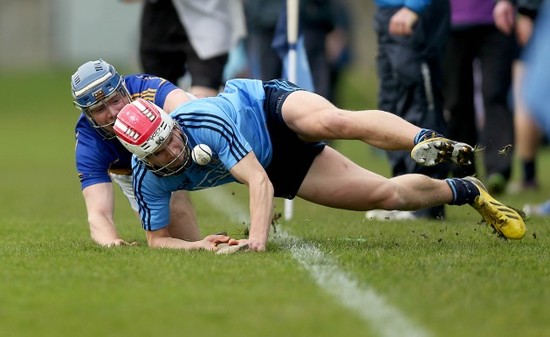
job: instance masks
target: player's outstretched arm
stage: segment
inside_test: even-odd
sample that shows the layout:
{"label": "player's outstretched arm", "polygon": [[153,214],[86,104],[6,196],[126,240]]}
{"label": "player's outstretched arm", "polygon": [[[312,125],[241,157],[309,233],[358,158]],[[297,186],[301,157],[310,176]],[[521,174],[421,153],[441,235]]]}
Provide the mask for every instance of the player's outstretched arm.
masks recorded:
{"label": "player's outstretched arm", "polygon": [[273,210],[273,203],[274,191],[273,186],[267,174],[255,156],[253,152],[250,152],[230,170],[231,174],[239,181],[249,187],[250,226],[249,241],[241,243],[247,243],[250,250],[259,251],[264,251],[266,248]]}
{"label": "player's outstretched arm", "polygon": [[86,206],[91,237],[93,241],[102,246],[108,247],[132,244],[120,238],[116,229],[114,221],[114,193],[112,183],[100,183],[86,187],[82,191]]}

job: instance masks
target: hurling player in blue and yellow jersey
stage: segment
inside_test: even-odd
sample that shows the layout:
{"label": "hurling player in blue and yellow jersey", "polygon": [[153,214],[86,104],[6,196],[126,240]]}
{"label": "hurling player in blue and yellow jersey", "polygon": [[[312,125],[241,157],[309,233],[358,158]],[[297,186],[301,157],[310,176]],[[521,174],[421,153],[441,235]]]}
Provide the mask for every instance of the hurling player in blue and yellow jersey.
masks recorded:
{"label": "hurling player in blue and yellow jersey", "polygon": [[[173,84],[161,78],[145,74],[121,76],[113,66],[102,60],[88,61],[80,66],[71,78],[71,86],[74,103],[81,111],[76,126],[76,165],[86,206],[91,238],[101,246],[115,246],[129,244],[118,235],[114,221],[114,198],[113,181],[118,184],[128,199],[133,209],[137,212],[137,206],[132,187],[131,164],[131,153],[124,148],[116,138],[113,131],[113,126],[116,116],[125,105],[138,98],[153,102],[167,111],[172,111],[179,105],[191,99],[187,93]],[[170,215],[169,231],[172,236],[190,241],[196,241],[195,248],[213,249],[218,241],[226,242],[228,238],[222,235],[209,236],[201,241],[194,211],[186,192],[174,192],[169,198],[173,202],[167,210]]]}
{"label": "hurling player in blue and yellow jersey", "polygon": [[[471,204],[498,233],[508,238],[520,239],[526,232],[524,221],[516,211],[503,205],[489,195],[479,180],[472,177],[441,180],[418,174],[407,174],[388,179],[359,166],[319,140],[356,139],[386,150],[412,150],[411,155],[415,161],[431,167],[444,159],[469,165],[473,159],[473,148],[467,144],[454,142],[426,129],[422,129],[393,114],[378,110],[350,111],[339,109],[321,96],[301,89],[287,81],[275,80],[265,82],[248,79],[236,79],[227,81],[224,92],[215,97],[196,99],[185,103],[168,115],[159,107],[145,100],[137,100],[123,108],[117,117],[114,127],[117,137],[125,147],[133,153],[134,190],[142,223],[150,246],[186,249],[191,246],[184,240],[173,239],[168,230],[169,216],[167,209],[172,191],[204,189],[231,182],[240,182],[249,188],[250,226],[249,238],[239,240],[239,244],[255,251],[265,251],[273,210],[273,197],[293,198],[297,196],[314,203],[330,207],[353,210],[385,209],[412,210],[446,203],[456,205]],[[191,149],[200,144],[210,147],[211,160],[197,163],[192,160]]]}

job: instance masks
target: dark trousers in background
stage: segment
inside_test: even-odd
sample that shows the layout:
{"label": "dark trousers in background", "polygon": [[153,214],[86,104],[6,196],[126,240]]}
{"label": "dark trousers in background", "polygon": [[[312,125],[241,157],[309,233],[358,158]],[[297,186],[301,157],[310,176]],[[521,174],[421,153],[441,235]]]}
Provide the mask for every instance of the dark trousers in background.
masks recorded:
{"label": "dark trousers in background", "polygon": [[[409,36],[397,36],[389,34],[388,27],[391,18],[399,8],[378,8],[375,17],[375,29],[378,39],[377,69],[380,82],[378,102],[378,109],[391,112],[420,127],[432,129],[446,135],[446,125],[443,115],[443,96],[442,61],[445,42],[448,34],[450,15],[450,8],[447,0],[433,1],[422,14],[414,29],[414,33]],[[417,164],[411,159],[409,151],[393,151],[387,153],[394,176],[410,173],[420,173],[434,178],[443,179],[447,177],[451,167],[447,164],[438,165],[433,167],[424,167]],[[433,218],[444,218],[444,206],[416,211],[415,216]]]}
{"label": "dark trousers in background", "polygon": [[[501,174],[507,180],[511,177],[512,155],[503,156],[498,152],[509,144],[513,144],[513,114],[508,105],[508,100],[511,82],[511,75],[512,63],[517,51],[513,35],[508,36],[503,34],[493,25],[478,25],[453,29],[449,37],[445,61],[445,106],[449,113],[449,137],[455,140],[462,141],[472,145],[477,144],[484,148],[483,155],[486,175]],[[483,99],[484,121],[482,126],[476,124],[476,111],[474,101],[474,78],[473,63],[475,59],[479,60],[481,79],[481,94]],[[475,173],[475,167],[472,172],[463,172],[468,175]]]}

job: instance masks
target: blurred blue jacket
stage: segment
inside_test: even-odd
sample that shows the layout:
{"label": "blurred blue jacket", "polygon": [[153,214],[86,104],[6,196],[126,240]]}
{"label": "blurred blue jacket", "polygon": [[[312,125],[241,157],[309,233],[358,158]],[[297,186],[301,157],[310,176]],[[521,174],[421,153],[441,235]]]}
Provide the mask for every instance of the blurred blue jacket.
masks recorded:
{"label": "blurred blue jacket", "polygon": [[417,13],[419,13],[423,11],[425,7],[431,3],[431,0],[374,0],[375,4],[381,8],[396,7],[406,7],[412,10]]}
{"label": "blurred blue jacket", "polygon": [[550,106],[549,102],[550,84],[550,38],[550,1],[545,1],[539,12],[532,38],[528,45],[525,56],[526,71],[523,90],[525,100],[532,114],[539,126],[547,136],[550,135]]}

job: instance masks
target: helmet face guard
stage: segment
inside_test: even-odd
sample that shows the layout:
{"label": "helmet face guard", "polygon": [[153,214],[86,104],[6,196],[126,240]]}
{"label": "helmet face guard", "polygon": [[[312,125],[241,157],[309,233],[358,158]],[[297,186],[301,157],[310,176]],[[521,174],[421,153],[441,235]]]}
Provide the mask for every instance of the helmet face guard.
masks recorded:
{"label": "helmet face guard", "polygon": [[[183,172],[191,163],[191,155],[187,137],[178,127],[172,128],[172,130],[170,135],[154,154],[153,153],[142,159],[140,159],[149,170],[154,173],[161,176],[169,176]],[[173,142],[179,142],[181,149],[180,151],[173,151],[167,146]],[[167,156],[172,159],[163,164],[159,165],[156,163],[162,163],[162,159],[158,154],[164,152],[164,156]]]}
{"label": "helmet face guard", "polygon": [[183,171],[190,163],[190,151],[187,137],[177,125],[174,120],[159,107],[152,103],[141,98],[123,107],[118,115],[114,125],[114,130],[119,141],[154,173],[163,176],[172,175]]}
{"label": "helmet face guard", "polygon": [[112,128],[114,121],[100,124],[94,119],[93,115],[94,111],[101,110],[102,106],[106,109],[111,104],[118,99],[124,99],[130,102],[131,98],[121,75],[117,72],[113,66],[102,60],[90,61],[80,66],[77,70],[71,77],[71,87],[74,100],[74,105],[83,112],[93,127],[105,138],[110,139],[115,137]]}

